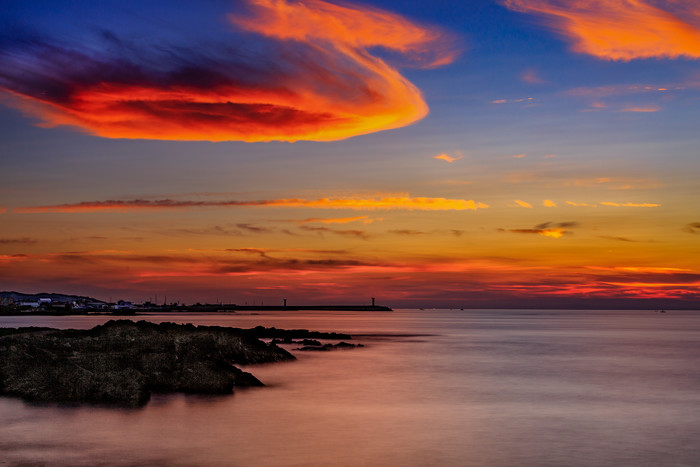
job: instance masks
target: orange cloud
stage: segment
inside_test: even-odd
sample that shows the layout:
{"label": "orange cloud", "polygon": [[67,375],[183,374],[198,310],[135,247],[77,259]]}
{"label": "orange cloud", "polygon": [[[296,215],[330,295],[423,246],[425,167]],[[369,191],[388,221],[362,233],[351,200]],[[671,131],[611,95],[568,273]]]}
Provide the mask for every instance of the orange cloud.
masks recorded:
{"label": "orange cloud", "polygon": [[13,254],[9,255],[5,254],[0,254],[0,263],[8,263],[12,262],[25,261],[30,259],[32,258],[28,255],[24,254]]}
{"label": "orange cloud", "polygon": [[26,207],[17,209],[17,213],[38,213],[55,212],[64,213],[110,211],[158,210],[177,209],[231,207],[253,207],[258,206],[333,209],[373,210],[391,210],[395,209],[432,211],[447,210],[472,210],[488,208],[488,205],[473,200],[400,196],[402,197],[387,197],[375,199],[336,199],[322,198],[313,200],[299,199],[258,200],[254,201],[196,201],[163,199],[159,200],[113,200],[75,203],[71,204]]}
{"label": "orange cloud", "polygon": [[309,218],[301,220],[296,222],[301,224],[308,223],[322,223],[326,224],[339,223],[348,223],[357,221],[361,221],[364,223],[370,223],[374,222],[374,219],[370,219],[369,216],[354,216],[356,217],[334,218]]}
{"label": "orange cloud", "polygon": [[418,25],[398,15],[381,10],[347,3],[341,6],[321,0],[298,2],[283,0],[246,0],[250,10],[245,14],[228,17],[232,23],[247,32],[246,41],[256,41],[261,35],[279,45],[258,57],[230,56],[227,50],[209,50],[200,56],[180,55],[178,50],[169,50],[160,57],[136,58],[144,54],[123,50],[114,56],[60,46],[52,37],[28,47],[27,41],[17,40],[11,50],[0,51],[0,68],[5,70],[2,88],[17,99],[16,105],[26,112],[43,120],[43,126],[71,125],[101,137],[171,140],[242,141],[330,141],[404,126],[422,119],[429,111],[419,90],[391,66],[371,51],[376,47],[393,50],[427,68],[451,63],[457,55],[446,35],[437,29]]}
{"label": "orange cloud", "polygon": [[[599,204],[600,206],[621,207],[659,207],[661,204],[647,203],[627,203],[605,202],[600,202]],[[573,202],[571,201],[567,201],[567,204],[577,207],[598,207],[598,204],[580,203]]]}
{"label": "orange cloud", "polygon": [[681,272],[692,272],[692,269],[681,268],[665,267],[643,267],[621,266],[610,267],[594,266],[588,266],[587,269],[620,271],[627,272],[645,274],[649,273],[656,274],[675,274]]}
{"label": "orange cloud", "polygon": [[[578,222],[570,221],[565,222],[547,222],[528,229],[510,229],[508,232],[520,234],[535,234],[553,238],[559,238],[563,236],[572,234],[572,232],[564,229],[577,227],[579,226]],[[501,231],[505,231],[505,229],[498,229]]]}
{"label": "orange cloud", "polygon": [[634,106],[630,107],[626,107],[620,110],[620,112],[627,112],[648,113],[652,113],[661,110],[661,107],[657,106],[647,106],[645,107]]}
{"label": "orange cloud", "polygon": [[657,283],[643,282],[609,282],[609,284],[617,286],[633,288],[664,288],[671,287],[679,289],[684,288],[700,288],[700,280],[699,282],[691,283],[679,284],[670,282],[668,283],[661,282]]}
{"label": "orange cloud", "polygon": [[462,153],[456,151],[455,156],[451,156],[445,153],[442,153],[438,155],[433,156],[433,158],[439,160],[443,160],[449,163],[452,163],[463,158],[464,157]]}
{"label": "orange cloud", "polygon": [[653,5],[647,0],[580,0],[568,2],[562,2],[555,0],[504,0],[504,4],[513,10],[540,15],[546,18],[548,26],[570,39],[574,51],[610,60],[628,60],[654,57],[675,58],[679,57],[700,58],[700,5],[694,0],[678,0],[663,2],[657,2]]}
{"label": "orange cloud", "polygon": [[2,206],[0,206],[0,214],[3,214],[7,212],[7,208]]}
{"label": "orange cloud", "polygon": [[605,202],[601,202],[600,204],[604,206],[623,207],[659,207],[660,205],[661,204],[645,203],[625,203]]}
{"label": "orange cloud", "polygon": [[513,233],[526,234],[535,234],[553,238],[559,238],[563,236],[566,232],[560,228],[556,228],[554,229],[512,229],[509,231]]}
{"label": "orange cloud", "polygon": [[314,232],[320,235],[327,233],[349,237],[353,237],[360,238],[366,241],[370,236],[367,232],[360,230],[338,230],[327,227],[319,226],[310,226],[304,225],[300,228],[310,232]]}
{"label": "orange cloud", "polygon": [[525,208],[532,208],[532,206],[531,204],[521,200],[517,200],[517,199],[513,201],[518,205]]}
{"label": "orange cloud", "polygon": [[521,75],[521,79],[525,82],[531,84],[543,84],[548,82],[541,78],[536,70],[532,69],[529,69],[524,71]]}
{"label": "orange cloud", "polygon": [[556,203],[554,201],[550,200],[544,200],[543,202],[543,206],[548,207],[557,207]]}
{"label": "orange cloud", "polygon": [[593,178],[568,180],[564,182],[564,186],[582,186],[586,187],[593,186],[597,186],[601,185],[608,189],[615,190],[644,189],[656,188],[660,186],[659,182],[653,179],[634,179],[615,177],[597,177]]}

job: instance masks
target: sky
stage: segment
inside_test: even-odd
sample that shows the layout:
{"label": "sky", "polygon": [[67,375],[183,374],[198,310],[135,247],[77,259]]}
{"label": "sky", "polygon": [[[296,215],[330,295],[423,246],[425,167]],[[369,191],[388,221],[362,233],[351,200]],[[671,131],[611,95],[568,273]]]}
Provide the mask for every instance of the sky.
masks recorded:
{"label": "sky", "polygon": [[114,300],[257,304],[366,304],[371,301],[397,308],[700,308],[700,5],[694,0],[467,0],[349,2],[317,0],[103,1],[5,0],[0,15],[0,289],[29,293],[60,292]]}

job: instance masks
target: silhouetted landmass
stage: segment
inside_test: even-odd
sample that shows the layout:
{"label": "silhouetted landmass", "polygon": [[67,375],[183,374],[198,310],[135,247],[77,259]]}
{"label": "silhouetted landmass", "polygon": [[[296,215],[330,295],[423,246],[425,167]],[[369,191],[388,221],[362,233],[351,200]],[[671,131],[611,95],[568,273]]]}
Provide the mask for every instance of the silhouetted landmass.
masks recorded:
{"label": "silhouetted landmass", "polygon": [[75,301],[87,301],[101,303],[107,303],[91,297],[85,296],[56,293],[45,293],[29,294],[12,291],[4,291],[0,293],[0,298],[11,299],[15,301],[35,301],[43,298],[44,299],[48,298],[55,302],[64,303]]}
{"label": "silhouetted landmass", "polygon": [[144,405],[150,398],[152,392],[177,392],[201,394],[230,394],[234,387],[263,386],[258,379],[234,366],[293,360],[293,355],[274,344],[261,341],[260,337],[284,339],[302,338],[347,339],[348,335],[300,330],[285,330],[260,326],[248,330],[215,326],[201,326],[121,320],[111,321],[88,330],[60,330],[36,327],[15,329],[0,328],[0,394],[20,397],[28,401],[74,403],[91,403],[135,407]]}
{"label": "silhouetted landmass", "polygon": [[149,301],[141,304],[136,304],[119,300],[115,303],[110,303],[86,296],[72,295],[56,293],[46,293],[28,294],[12,291],[1,291],[0,296],[0,315],[19,315],[23,314],[44,315],[81,315],[98,313],[119,316],[133,316],[139,313],[152,312],[224,312],[285,311],[319,310],[326,311],[394,311],[387,306],[362,305],[267,305],[205,304],[199,303],[187,305],[174,303],[168,304],[157,304]]}

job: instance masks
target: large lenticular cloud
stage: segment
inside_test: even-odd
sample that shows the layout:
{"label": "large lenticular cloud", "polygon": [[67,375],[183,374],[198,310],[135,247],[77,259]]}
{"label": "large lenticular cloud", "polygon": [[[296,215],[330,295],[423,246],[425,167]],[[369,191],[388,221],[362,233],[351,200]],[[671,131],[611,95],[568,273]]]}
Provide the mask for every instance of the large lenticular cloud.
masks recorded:
{"label": "large lenticular cloud", "polygon": [[[60,46],[53,38],[5,39],[0,48],[0,87],[13,96],[12,102],[28,114],[40,118],[45,126],[70,125],[102,137],[172,140],[243,141],[285,141],[306,140],[329,141],[408,125],[426,116],[428,109],[419,90],[376,54],[372,48],[379,47],[399,53],[428,67],[449,63],[455,56],[441,32],[418,25],[389,12],[351,5],[342,6],[319,0],[247,0],[248,12],[229,16],[232,27],[244,31],[244,39],[263,43],[259,48],[243,44],[186,50],[162,46],[155,50],[117,39],[113,34],[108,35],[119,47]],[[232,33],[232,42],[243,36]]]}
{"label": "large lenticular cloud", "polygon": [[571,39],[575,51],[592,55],[605,59],[626,61],[631,59],[659,57],[668,58],[686,57],[695,59],[700,58],[700,3],[696,0],[581,0],[571,1],[549,0],[503,0],[506,6],[515,10],[544,16],[550,26]]}

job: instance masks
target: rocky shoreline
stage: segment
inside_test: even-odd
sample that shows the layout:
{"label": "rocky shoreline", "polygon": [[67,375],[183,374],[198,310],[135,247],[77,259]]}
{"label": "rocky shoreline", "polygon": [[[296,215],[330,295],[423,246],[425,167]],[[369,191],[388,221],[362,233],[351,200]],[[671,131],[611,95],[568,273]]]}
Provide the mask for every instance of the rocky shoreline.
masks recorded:
{"label": "rocky shoreline", "polygon": [[130,407],[139,407],[147,403],[153,393],[230,394],[235,387],[264,386],[256,377],[234,366],[294,360],[295,356],[273,343],[264,343],[260,338],[291,339],[351,339],[349,335],[259,327],[246,329],[166,323],[157,324],[144,321],[114,320],[88,330],[59,330],[47,328],[0,328],[0,395],[16,396],[34,402],[85,403]]}

